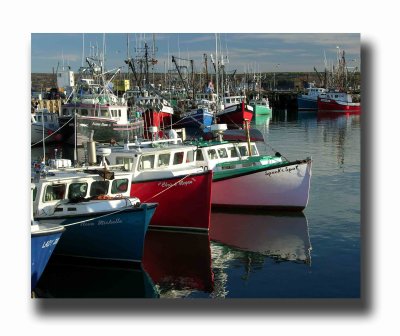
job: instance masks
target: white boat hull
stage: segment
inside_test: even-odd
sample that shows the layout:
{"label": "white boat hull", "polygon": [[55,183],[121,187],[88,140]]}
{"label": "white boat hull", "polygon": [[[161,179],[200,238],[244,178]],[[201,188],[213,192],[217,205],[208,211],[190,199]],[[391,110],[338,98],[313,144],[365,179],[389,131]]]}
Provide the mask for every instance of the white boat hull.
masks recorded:
{"label": "white boat hull", "polygon": [[297,161],[283,167],[277,168],[268,168],[255,172],[244,174],[238,176],[217,181],[213,181],[212,186],[212,207],[218,207],[255,208],[277,210],[289,210],[300,211],[304,209],[308,204],[312,165],[312,160]]}

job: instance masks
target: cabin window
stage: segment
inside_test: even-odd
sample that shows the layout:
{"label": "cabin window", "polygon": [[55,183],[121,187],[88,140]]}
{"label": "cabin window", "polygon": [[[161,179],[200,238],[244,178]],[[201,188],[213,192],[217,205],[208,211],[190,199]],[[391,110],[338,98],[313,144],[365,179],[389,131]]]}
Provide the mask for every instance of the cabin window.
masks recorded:
{"label": "cabin window", "polygon": [[212,160],[214,159],[218,159],[217,153],[215,149],[212,149],[208,150],[208,158]]}
{"label": "cabin window", "polygon": [[230,103],[230,99],[226,99],[226,103]]}
{"label": "cabin window", "polygon": [[91,184],[90,191],[90,195],[91,197],[96,196],[103,195],[108,193],[109,181],[95,181]]}
{"label": "cabin window", "polygon": [[162,153],[164,154],[159,154],[158,159],[158,167],[164,167],[169,166],[170,156],[170,154],[168,153]]}
{"label": "cabin window", "polygon": [[204,159],[203,154],[201,149],[198,149],[196,152],[196,161],[204,161]]}
{"label": "cabin window", "polygon": [[253,155],[259,155],[258,152],[257,147],[255,145],[251,145],[252,156]]}
{"label": "cabin window", "polygon": [[124,166],[124,170],[126,170],[130,171],[132,169],[133,163],[133,158],[125,157],[117,157],[116,160],[116,164],[119,165],[123,164]]}
{"label": "cabin window", "polygon": [[37,115],[36,118],[37,122],[41,122],[42,120],[41,116],[39,115]]}
{"label": "cabin window", "polygon": [[68,111],[69,110],[65,108],[62,110],[62,114],[65,116],[68,116],[69,115]]}
{"label": "cabin window", "polygon": [[122,113],[120,109],[118,111],[118,116],[121,117],[122,115]]}
{"label": "cabin window", "polygon": [[68,190],[68,199],[73,200],[73,199],[84,198],[86,197],[88,188],[88,183],[84,182],[80,182],[82,183],[71,183]]}
{"label": "cabin window", "polygon": [[101,117],[109,117],[110,115],[109,116],[109,111],[106,109],[101,109],[100,114]]}
{"label": "cabin window", "polygon": [[64,199],[66,190],[66,185],[64,184],[56,184],[52,185],[48,185],[46,188],[44,195],[44,202],[47,202],[56,200],[60,200]]}
{"label": "cabin window", "polygon": [[248,150],[246,146],[242,146],[238,147],[239,149],[240,155],[243,156],[248,156]]}
{"label": "cabin window", "polygon": [[43,116],[44,122],[48,122],[48,117],[47,116]]}
{"label": "cabin window", "polygon": [[80,112],[81,115],[84,116],[88,116],[88,110],[86,109],[81,109]]}
{"label": "cabin window", "polygon": [[111,193],[113,194],[117,194],[124,193],[128,191],[128,183],[129,183],[128,179],[117,179],[112,181]]}
{"label": "cabin window", "polygon": [[194,153],[196,152],[192,151],[188,151],[187,153],[186,162],[189,163],[194,161]]}
{"label": "cabin window", "polygon": [[174,153],[173,162],[174,165],[181,164],[183,163],[184,152],[176,152],[178,153]]}
{"label": "cabin window", "polygon": [[32,199],[33,203],[35,201],[37,193],[37,189],[35,185],[33,189]]}
{"label": "cabin window", "polygon": [[140,158],[139,169],[140,170],[144,170],[153,169],[154,167],[154,160],[155,156],[153,155],[145,155]]}
{"label": "cabin window", "polygon": [[220,148],[216,151],[218,151],[218,154],[220,158],[228,158],[228,156],[227,152],[225,148]]}

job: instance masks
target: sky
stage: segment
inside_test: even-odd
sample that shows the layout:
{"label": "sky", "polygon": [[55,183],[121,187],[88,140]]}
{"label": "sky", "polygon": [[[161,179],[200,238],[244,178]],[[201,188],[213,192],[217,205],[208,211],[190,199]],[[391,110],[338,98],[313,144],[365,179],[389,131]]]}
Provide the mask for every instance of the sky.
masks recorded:
{"label": "sky", "polygon": [[204,58],[203,54],[207,54],[209,71],[211,71],[211,54],[215,60],[216,53],[224,60],[226,71],[231,72],[235,70],[239,73],[280,72],[292,71],[313,72],[315,66],[318,71],[323,71],[326,65],[336,64],[338,50],[345,50],[347,66],[360,68],[360,33],[158,33],[154,32],[146,33],[83,33],[31,33],[31,72],[45,72],[49,73],[64,65],[69,65],[73,71],[77,71],[82,64],[82,56],[88,57],[97,50],[102,54],[105,49],[105,67],[109,70],[121,67],[121,72],[127,72],[127,67],[124,61],[129,54],[132,58],[139,53],[143,55],[144,42],[148,44],[150,52],[154,49],[154,57],[158,62],[154,68],[154,72],[164,72],[169,69],[173,69],[174,65],[171,61],[172,56],[180,60],[178,65],[189,65],[188,60],[193,60],[195,71],[202,71],[204,67]]}

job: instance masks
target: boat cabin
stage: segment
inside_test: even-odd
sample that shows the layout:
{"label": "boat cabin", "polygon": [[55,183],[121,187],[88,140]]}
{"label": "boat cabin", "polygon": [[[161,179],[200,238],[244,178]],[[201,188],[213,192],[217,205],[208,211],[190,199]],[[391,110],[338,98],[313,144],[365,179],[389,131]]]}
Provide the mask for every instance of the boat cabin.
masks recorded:
{"label": "boat cabin", "polygon": [[344,92],[335,92],[329,91],[331,92],[325,92],[325,93],[320,95],[321,98],[327,99],[331,99],[337,101],[349,103],[352,103],[352,95],[348,93]]}
{"label": "boat cabin", "polygon": [[226,108],[230,106],[242,103],[244,101],[246,101],[246,97],[244,96],[228,96],[223,98],[223,103],[225,107]]}
{"label": "boat cabin", "polygon": [[113,147],[110,154],[107,158],[111,165],[122,165],[123,170],[132,172],[134,179],[139,180],[151,179],[155,177],[159,178],[168,177],[185,174],[190,172],[195,173],[203,171],[196,166],[195,159],[196,146],[184,145],[178,143],[176,138],[154,142],[149,142],[126,144],[122,147]]}
{"label": "boat cabin", "polygon": [[256,165],[261,165],[280,162],[283,160],[279,157],[271,156],[261,156],[254,141],[250,143],[251,155],[249,155],[249,147],[247,142],[224,142],[206,143],[208,142],[199,144],[199,147],[196,152],[196,164],[200,167],[206,167],[216,172],[225,170],[249,167]]}
{"label": "boat cabin", "polygon": [[31,123],[33,124],[37,124],[44,125],[48,128],[52,129],[56,129],[58,126],[58,116],[56,113],[50,112],[48,109],[45,108],[37,110],[33,113],[31,113]]}
{"label": "boat cabin", "polygon": [[[45,177],[39,175],[41,173],[34,173],[32,181],[33,185],[33,207],[36,216],[49,215],[53,215],[58,211],[60,215],[75,214],[81,208],[78,204],[85,205],[84,199],[111,199],[122,200],[130,196],[131,174],[120,172],[115,172],[111,173],[113,178],[107,179],[102,176],[103,170],[79,170],[75,168],[65,168],[67,169],[49,170]],[[90,212],[96,210],[85,207],[85,211]]]}

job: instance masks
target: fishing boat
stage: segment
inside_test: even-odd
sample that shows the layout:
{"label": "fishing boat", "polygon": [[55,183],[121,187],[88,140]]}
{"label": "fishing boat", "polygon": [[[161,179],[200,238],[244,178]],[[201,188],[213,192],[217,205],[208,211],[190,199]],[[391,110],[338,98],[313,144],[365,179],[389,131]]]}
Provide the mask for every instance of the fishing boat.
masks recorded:
{"label": "fishing boat", "polygon": [[[143,95],[137,97],[135,106],[136,110],[140,112],[143,116],[144,128],[145,128],[143,136],[148,139],[152,138],[149,129],[151,127],[156,127],[162,132],[166,131],[166,130],[171,128],[172,122],[172,117],[174,113],[173,107],[171,105],[167,100],[156,94],[149,96],[148,91],[144,91]],[[159,134],[162,136],[162,133]]]}
{"label": "fishing boat", "polygon": [[69,160],[64,160],[60,165],[57,158],[50,161],[50,166],[35,170],[33,174],[34,191],[33,204],[33,218],[43,224],[50,223],[61,225],[67,228],[54,253],[59,255],[82,258],[86,260],[114,261],[140,263],[142,259],[145,235],[150,221],[157,207],[157,203],[141,203],[139,199],[131,196],[131,174],[120,172],[110,172],[105,166],[101,169],[87,167],[83,168],[72,168]]}
{"label": "fishing boat", "polygon": [[361,112],[361,104],[358,100],[357,102],[353,100],[353,96],[349,93],[345,92],[330,91],[322,94],[318,97],[318,113],[354,113],[356,114]]}
{"label": "fishing boat", "polygon": [[258,96],[255,97],[249,101],[249,105],[253,107],[253,121],[256,125],[260,125],[265,123],[266,122],[268,117],[271,116],[272,112],[272,108],[270,107],[268,98],[263,97],[263,98],[262,99]]}
{"label": "fishing boat", "polygon": [[62,134],[65,142],[76,145],[81,145],[89,140],[93,131],[95,135],[94,141],[104,142],[117,141],[124,141],[128,136],[141,135],[143,132],[143,121],[141,117],[135,114],[131,115],[126,99],[118,96],[113,92],[113,88],[112,79],[120,72],[120,68],[112,75],[110,79],[106,79],[106,73],[103,69],[104,65],[100,59],[92,57],[87,57],[86,60],[89,66],[80,68],[80,78],[78,81],[66,103],[62,104],[59,120],[61,126],[63,126]]}
{"label": "fishing boat", "polygon": [[223,102],[224,108],[216,113],[217,123],[222,124],[228,125],[228,128],[243,128],[243,124],[246,120],[250,122],[253,117],[253,107],[245,103],[246,97],[244,96],[227,96],[223,98]]}
{"label": "fishing boat", "polygon": [[63,226],[55,224],[50,224],[40,223],[36,221],[31,223],[31,290],[34,290],[46,267],[52,255],[54,250],[62,235],[65,229]]}
{"label": "fishing boat", "polygon": [[47,143],[54,142],[63,140],[61,134],[57,132],[59,128],[58,114],[51,112],[45,108],[40,108],[42,109],[37,109],[31,113],[31,145],[42,144],[42,140]]}
{"label": "fishing boat", "polygon": [[291,161],[287,160],[279,153],[272,155],[260,155],[256,143],[248,137],[246,141],[231,141],[224,141],[223,135],[227,125],[213,125],[213,131],[216,136],[213,140],[205,141],[193,141],[192,144],[197,146],[195,162],[198,166],[213,171],[212,194],[212,207],[235,207],[259,209],[302,211],[308,204],[310,184],[312,171],[312,157]]}
{"label": "fishing boat", "polygon": [[317,111],[318,107],[318,97],[322,94],[327,92],[328,91],[326,88],[322,88],[312,86],[308,88],[305,94],[299,94],[297,97],[297,101],[298,109],[299,111],[303,111],[312,110]]}
{"label": "fishing boat", "polygon": [[185,127],[195,127],[203,129],[209,127],[214,120],[215,114],[216,113],[217,95],[213,93],[196,93],[194,100],[186,99],[188,100],[182,100],[178,103],[180,109],[184,108],[184,112],[181,113],[179,118],[174,124],[174,128]]}
{"label": "fishing boat", "polygon": [[[195,146],[183,145],[181,139],[177,138],[176,130],[170,130],[170,139],[161,139],[152,141],[144,140],[137,140],[132,143],[127,143],[122,146],[110,146],[111,153],[107,158],[111,165],[121,165],[123,170],[132,174],[132,180],[131,195],[137,196],[144,202],[150,201],[159,203],[157,210],[150,223],[150,227],[176,230],[205,231],[209,229],[211,206],[211,192],[212,172],[196,165],[194,160]],[[153,134],[158,134],[157,129],[153,129]]]}

